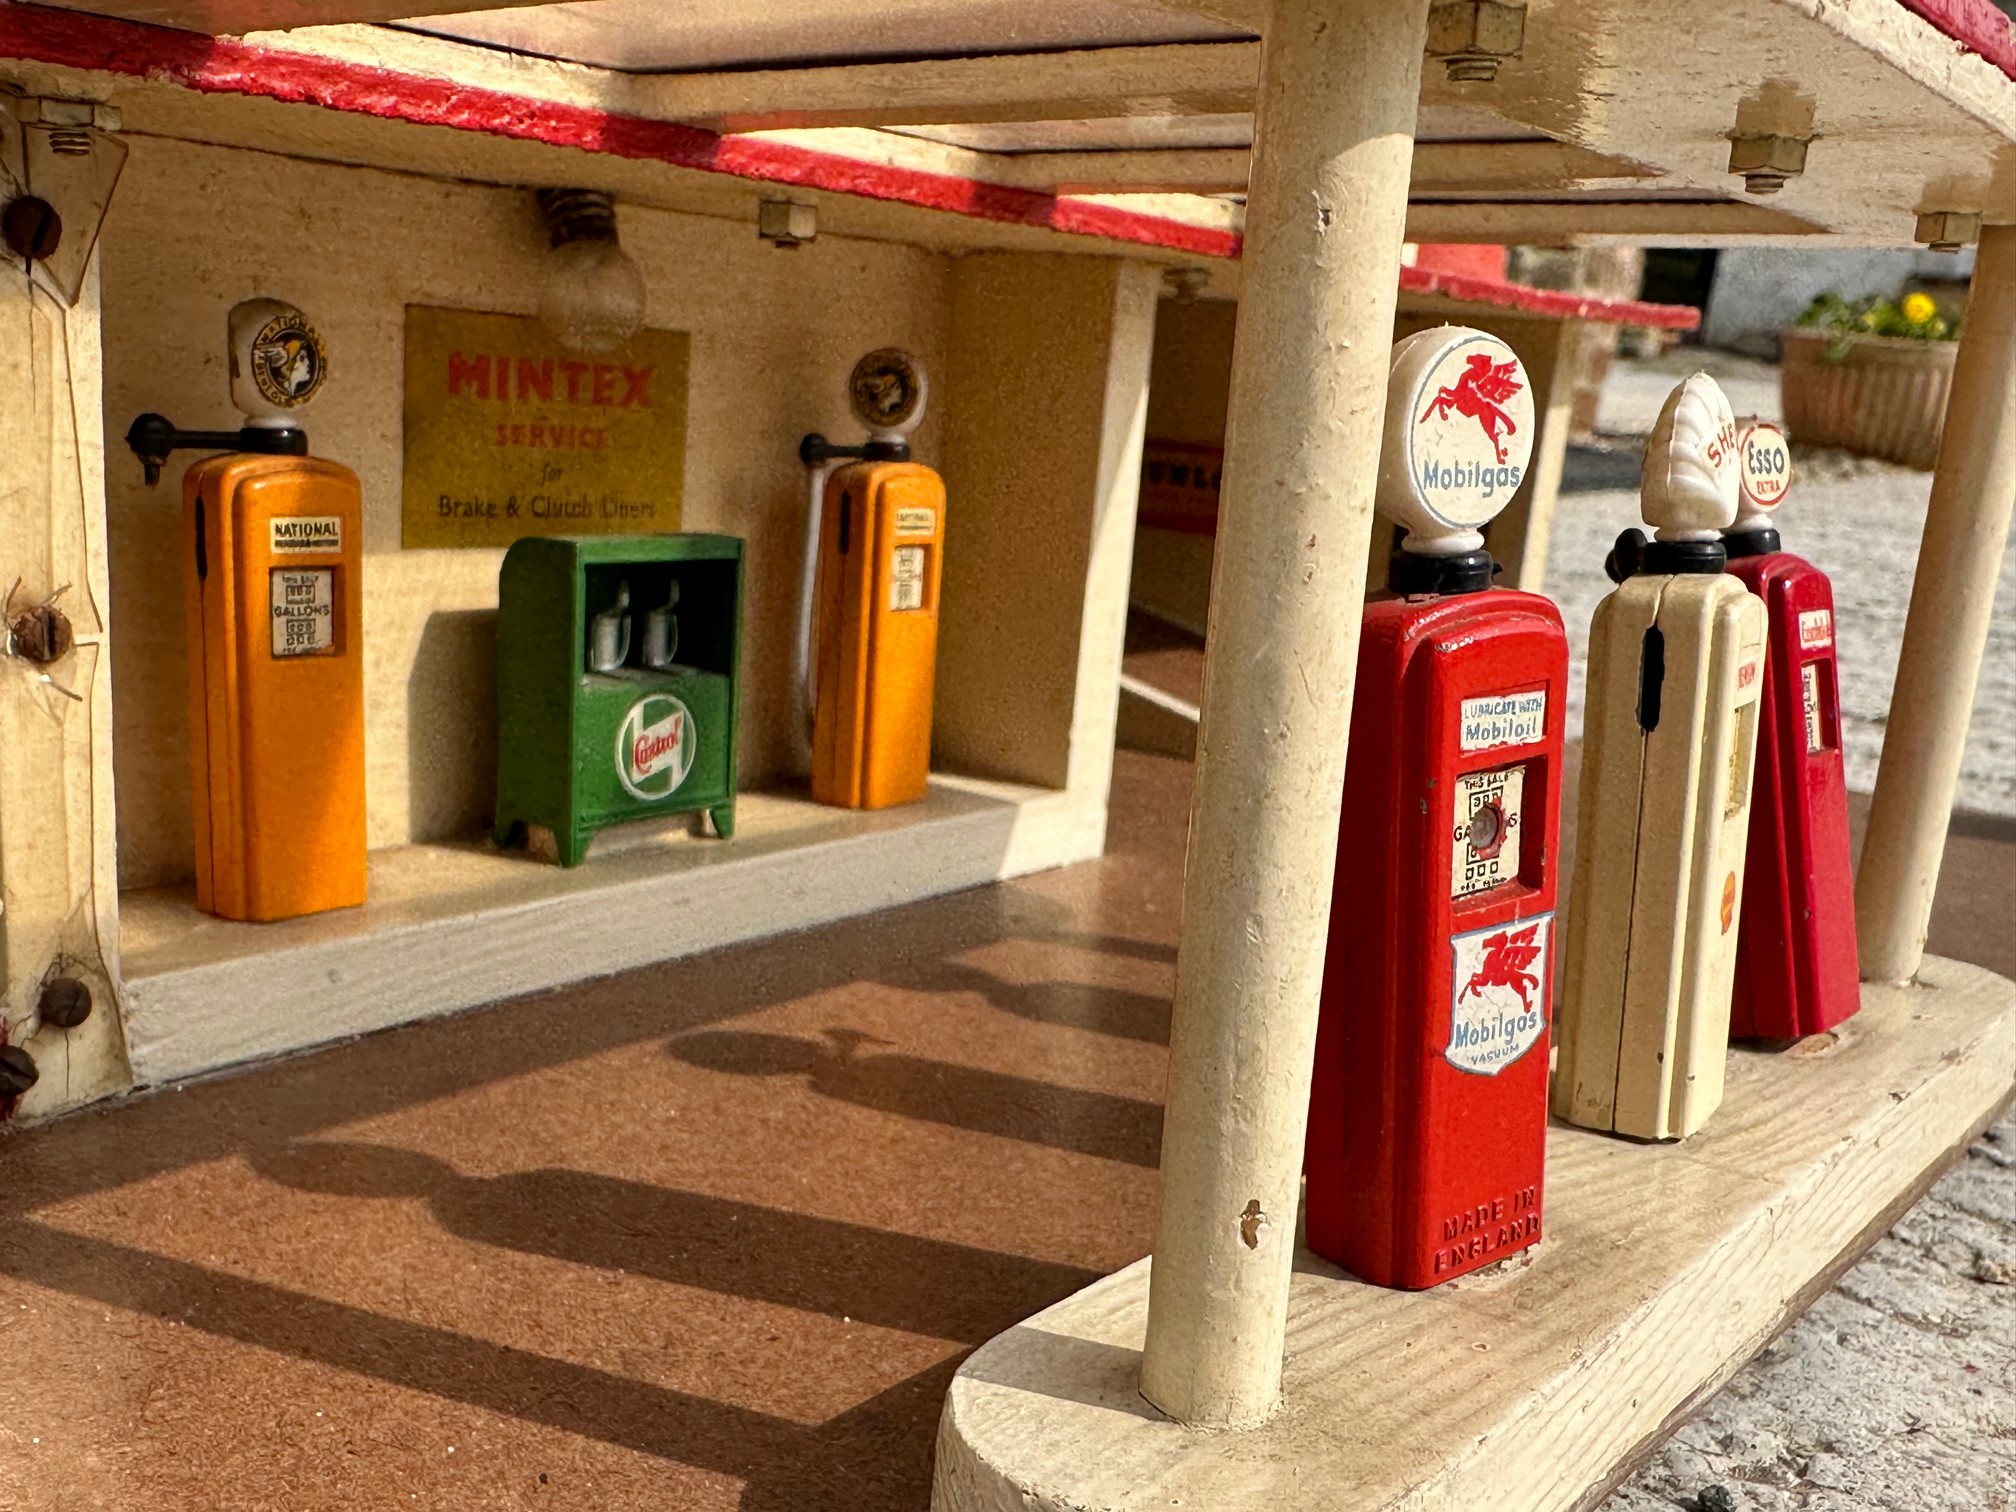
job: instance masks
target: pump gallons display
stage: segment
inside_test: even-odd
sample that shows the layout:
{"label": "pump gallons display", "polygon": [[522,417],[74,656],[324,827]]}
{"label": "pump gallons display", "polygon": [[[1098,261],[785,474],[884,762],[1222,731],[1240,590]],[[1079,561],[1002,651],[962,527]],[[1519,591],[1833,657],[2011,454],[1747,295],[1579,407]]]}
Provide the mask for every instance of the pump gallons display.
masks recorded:
{"label": "pump gallons display", "polygon": [[1723,538],[1730,573],[1746,584],[1767,606],[1769,644],[1759,705],[1756,776],[1731,1014],[1731,1033],[1738,1037],[1794,1038],[1830,1030],[1858,1010],[1860,995],[1831,583],[1821,570],[1782,549],[1772,518],[1788,492],[1790,461],[1787,439],[1775,425],[1752,423],[1739,444],[1741,512]]}
{"label": "pump gallons display", "polygon": [[[881,808],[923,799],[928,775],[946,500],[943,481],[934,470],[910,460],[908,437],[922,421],[928,386],[924,371],[908,354],[888,348],[863,356],[852,372],[848,390],[855,415],[870,431],[865,446],[839,447],[814,434],[804,438],[799,453],[811,471],[805,579],[800,592],[799,675],[806,703],[812,796],[819,802],[850,808]],[[857,459],[826,472],[834,458]]]}
{"label": "pump gallons display", "polygon": [[1648,443],[1642,475],[1642,513],[1658,537],[1649,543],[1635,530],[1620,537],[1609,568],[1621,585],[1599,604],[1592,624],[1575,868],[1566,933],[1554,1110],[1568,1122],[1648,1139],[1683,1137],[1700,1127],[1721,1101],[1765,647],[1765,606],[1726,572],[1720,533],[1736,518],[1738,433],[1726,397],[1710,377],[1698,373],[1673,390]]}
{"label": "pump gallons display", "polygon": [[321,339],[303,313],[275,299],[242,302],[229,314],[230,393],[248,421],[239,432],[183,432],[153,413],[137,419],[127,437],[154,482],[171,450],[196,447],[225,451],[193,464],[183,478],[183,550],[196,897],[198,908],[235,921],[269,921],[360,904],[366,892],[360,484],[354,472],[309,455],[295,417],[324,384],[328,362]]}
{"label": "pump gallons display", "polygon": [[1495,567],[1478,531],[1512,499],[1533,447],[1533,406],[1525,372],[1508,346],[1483,332],[1447,327],[1415,334],[1394,348],[1377,507],[1408,532],[1387,576],[1392,595],[1364,609],[1306,1151],[1308,1245],[1378,1285],[1426,1288],[1533,1245],[1541,1235],[1559,802],[1568,647],[1557,608],[1542,596],[1491,587]]}
{"label": "pump gallons display", "polygon": [[598,830],[626,821],[704,810],[721,838],[733,833],[743,544],[738,538],[701,533],[650,536],[533,537],[519,540],[507,552],[499,580],[498,679],[500,733],[495,838],[500,847],[534,836],[565,866],[577,865]]}

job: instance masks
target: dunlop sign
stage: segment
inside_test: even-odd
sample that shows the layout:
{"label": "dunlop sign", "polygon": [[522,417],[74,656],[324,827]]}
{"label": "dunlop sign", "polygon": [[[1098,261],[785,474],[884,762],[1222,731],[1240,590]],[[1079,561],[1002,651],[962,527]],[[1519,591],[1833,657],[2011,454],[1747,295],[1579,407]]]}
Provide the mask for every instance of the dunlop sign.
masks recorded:
{"label": "dunlop sign", "polygon": [[642,330],[616,353],[593,357],[564,349],[536,319],[410,305],[405,324],[403,546],[407,548],[502,547],[523,536],[664,533],[680,529],[687,404],[689,337],[681,332]]}

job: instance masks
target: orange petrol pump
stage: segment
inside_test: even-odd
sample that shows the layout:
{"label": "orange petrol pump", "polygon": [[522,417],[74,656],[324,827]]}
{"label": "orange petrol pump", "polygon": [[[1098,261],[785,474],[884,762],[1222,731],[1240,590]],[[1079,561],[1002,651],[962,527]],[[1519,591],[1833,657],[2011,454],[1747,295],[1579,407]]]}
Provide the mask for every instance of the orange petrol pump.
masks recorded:
{"label": "orange petrol pump", "polygon": [[922,420],[927,390],[925,373],[908,353],[883,348],[860,359],[849,380],[853,413],[869,428],[869,441],[858,447],[836,446],[815,433],[802,439],[799,455],[811,471],[806,570],[800,602],[799,679],[806,705],[812,796],[821,803],[869,810],[918,801],[925,796],[928,774],[945,512],[944,482],[935,471],[911,460],[908,438]]}
{"label": "orange petrol pump", "polygon": [[241,302],[229,317],[231,392],[247,423],[237,432],[183,432],[157,413],[139,416],[126,436],[154,484],[171,450],[224,449],[191,465],[184,477],[182,543],[197,904],[226,920],[269,921],[361,904],[366,887],[361,599],[361,491],[353,471],[310,455],[295,416],[317,393],[328,371],[322,341],[302,312],[277,300]]}

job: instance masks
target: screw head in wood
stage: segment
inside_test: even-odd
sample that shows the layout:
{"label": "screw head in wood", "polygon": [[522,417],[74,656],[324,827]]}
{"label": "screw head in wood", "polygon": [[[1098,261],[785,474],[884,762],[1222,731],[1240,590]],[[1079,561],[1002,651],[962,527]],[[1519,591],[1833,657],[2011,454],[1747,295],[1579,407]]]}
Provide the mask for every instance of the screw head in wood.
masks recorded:
{"label": "screw head in wood", "polygon": [[43,1023],[67,1031],[87,1021],[93,1006],[92,993],[84,983],[72,977],[55,977],[43,985],[38,1004],[38,1014]]}
{"label": "screw head in wood", "polygon": [[39,197],[27,195],[11,200],[0,213],[0,238],[13,253],[27,264],[46,259],[57,250],[62,238],[62,219],[53,206]]}
{"label": "screw head in wood", "polygon": [[18,1097],[32,1088],[39,1079],[39,1071],[32,1057],[19,1046],[0,1046],[0,1097],[9,1098]]}

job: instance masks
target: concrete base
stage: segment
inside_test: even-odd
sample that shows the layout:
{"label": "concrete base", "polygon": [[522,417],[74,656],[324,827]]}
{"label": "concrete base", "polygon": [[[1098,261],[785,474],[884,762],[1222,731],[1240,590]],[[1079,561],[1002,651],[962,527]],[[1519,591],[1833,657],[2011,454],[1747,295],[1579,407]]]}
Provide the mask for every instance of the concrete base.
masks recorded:
{"label": "concrete base", "polygon": [[876,812],[839,811],[787,792],[742,794],[733,841],[693,834],[695,816],[605,831],[595,841],[587,864],[569,871],[477,842],[399,847],[372,856],[369,899],[361,908],[271,924],[230,923],[199,913],[188,887],[141,890],[121,897],[122,1000],[135,1086],[156,1085],[222,1067],[742,941],[808,927],[1099,855],[1106,827],[1104,801],[1014,784],[938,775],[922,803]]}
{"label": "concrete base", "polygon": [[933,1503],[938,1512],[1103,1512],[1178,1506],[1215,1512],[1476,1507],[1544,1512],[1591,1506],[1894,1219],[2009,1098],[2016,1075],[2016,984],[1976,968],[1929,958],[1919,986],[1866,989],[1863,1011],[1839,1032],[1778,1052],[1742,1048],[1731,1054],[1725,1103],[1707,1127],[1684,1144],[1644,1145],[1563,1126],[1550,1132],[1545,1242],[1499,1267],[1419,1295],[1376,1290],[1303,1252],[1291,1297],[1284,1409],[1262,1430],[1212,1434],[1183,1429],[1156,1414],[1137,1394],[1149,1261],[1122,1270],[983,1346],[957,1374],[940,1425]]}

